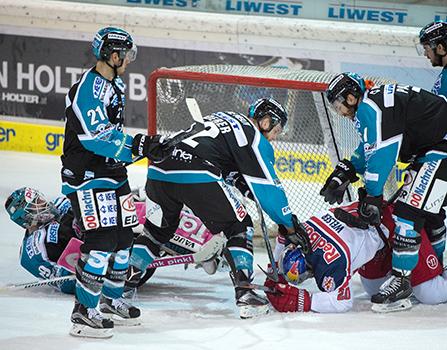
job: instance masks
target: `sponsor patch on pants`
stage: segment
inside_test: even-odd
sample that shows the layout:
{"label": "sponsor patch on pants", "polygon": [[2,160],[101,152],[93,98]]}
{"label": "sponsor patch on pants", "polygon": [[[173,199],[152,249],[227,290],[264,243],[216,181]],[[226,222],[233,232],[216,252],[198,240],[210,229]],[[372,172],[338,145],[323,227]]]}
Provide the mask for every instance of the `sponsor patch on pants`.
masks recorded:
{"label": "sponsor patch on pants", "polygon": [[129,194],[122,196],[119,197],[121,210],[122,226],[125,227],[132,226],[136,226],[138,223],[138,219],[132,193],[129,193]]}
{"label": "sponsor patch on pants", "polygon": [[77,191],[78,200],[80,208],[81,218],[82,216],[83,223],[85,230],[93,230],[99,228],[99,221],[97,213],[92,189],[86,190]]}
{"label": "sponsor patch on pants", "polygon": [[103,227],[111,227],[117,225],[117,207],[116,194],[114,190],[111,191],[96,193],[96,196],[100,218],[100,225]]}

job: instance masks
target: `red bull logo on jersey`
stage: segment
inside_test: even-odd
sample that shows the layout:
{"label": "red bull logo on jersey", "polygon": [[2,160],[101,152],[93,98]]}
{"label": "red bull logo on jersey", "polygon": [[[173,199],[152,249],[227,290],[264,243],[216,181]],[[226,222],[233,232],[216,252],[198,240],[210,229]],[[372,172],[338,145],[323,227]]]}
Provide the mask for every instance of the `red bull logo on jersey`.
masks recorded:
{"label": "red bull logo on jersey", "polygon": [[326,263],[329,264],[333,262],[338,259],[341,255],[337,250],[332,243],[328,242],[326,238],[322,237],[319,232],[317,232],[314,228],[310,226],[306,223],[304,223],[306,228],[306,232],[308,233],[311,244],[312,251],[314,252],[320,249],[323,251],[323,258]]}

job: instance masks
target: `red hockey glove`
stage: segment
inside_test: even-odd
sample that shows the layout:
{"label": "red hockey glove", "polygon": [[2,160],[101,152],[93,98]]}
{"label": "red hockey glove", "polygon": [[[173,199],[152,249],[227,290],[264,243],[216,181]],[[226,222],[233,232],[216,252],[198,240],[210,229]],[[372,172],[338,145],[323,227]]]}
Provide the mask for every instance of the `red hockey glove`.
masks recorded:
{"label": "red hockey glove", "polygon": [[268,299],[272,305],[277,311],[282,312],[306,312],[310,311],[311,305],[311,294],[304,289],[300,289],[288,284],[280,283],[276,283],[268,279],[265,284],[267,287],[276,289],[277,293],[266,293]]}

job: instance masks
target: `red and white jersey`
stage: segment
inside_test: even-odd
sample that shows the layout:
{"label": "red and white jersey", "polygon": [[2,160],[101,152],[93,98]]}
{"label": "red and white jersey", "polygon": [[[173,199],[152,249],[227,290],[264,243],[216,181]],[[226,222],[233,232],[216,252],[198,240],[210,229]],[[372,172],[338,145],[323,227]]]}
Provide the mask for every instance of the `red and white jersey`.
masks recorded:
{"label": "red and white jersey", "polygon": [[[352,307],[351,278],[356,271],[375,256],[377,251],[384,247],[384,243],[374,227],[364,230],[348,226],[334,217],[332,209],[313,216],[304,223],[311,242],[312,253],[306,255],[307,262],[312,266],[315,280],[322,293],[313,293],[312,298],[311,310],[322,313],[347,311]],[[357,208],[357,202],[341,208],[349,212],[355,213]],[[388,238],[390,232],[385,225],[380,225],[384,233]]]}

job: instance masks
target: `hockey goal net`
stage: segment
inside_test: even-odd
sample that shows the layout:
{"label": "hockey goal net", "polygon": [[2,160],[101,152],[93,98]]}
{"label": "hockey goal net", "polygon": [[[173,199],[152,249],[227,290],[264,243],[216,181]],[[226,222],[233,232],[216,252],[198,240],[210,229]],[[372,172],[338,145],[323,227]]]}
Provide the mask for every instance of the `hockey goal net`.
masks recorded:
{"label": "hockey goal net", "polygon": [[[279,101],[287,109],[289,116],[288,128],[274,144],[276,163],[276,171],[285,189],[292,210],[300,220],[304,220],[314,213],[328,207],[319,194],[321,187],[339,159],[349,157],[358,144],[359,137],[352,122],[335,114],[328,104],[323,92],[335,74],[326,72],[254,66],[206,65],[204,66],[189,66],[155,70],[149,77],[148,97],[149,133],[156,133],[168,134],[178,130],[187,128],[193,121],[186,106],[185,97],[195,97],[204,115],[219,111],[236,111],[246,115],[250,104],[259,98],[272,97]],[[385,195],[391,195],[397,188],[393,171],[387,183]],[[254,206],[247,203],[252,218],[257,221],[257,214]],[[356,190],[351,187],[348,199],[356,199]],[[368,77],[378,84],[390,82],[388,80]]]}

